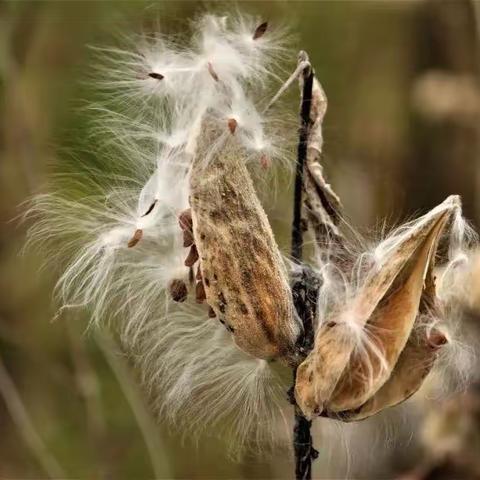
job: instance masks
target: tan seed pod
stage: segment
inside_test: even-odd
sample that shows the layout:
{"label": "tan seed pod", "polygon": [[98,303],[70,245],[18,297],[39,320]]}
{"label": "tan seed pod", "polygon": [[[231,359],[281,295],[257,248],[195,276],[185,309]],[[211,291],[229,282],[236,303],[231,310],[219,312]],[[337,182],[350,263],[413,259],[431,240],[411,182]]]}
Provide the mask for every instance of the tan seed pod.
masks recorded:
{"label": "tan seed pod", "polygon": [[[433,267],[433,263],[439,237],[452,213],[458,206],[458,197],[450,197],[442,205],[433,210],[415,225],[404,238],[391,246],[390,251],[384,254],[383,263],[368,276],[363,285],[350,303],[342,311],[334,313],[317,334],[314,349],[298,369],[295,391],[296,399],[304,414],[310,418],[323,412],[339,412],[358,408],[374,395],[388,379],[406,345],[417,317],[424,288],[424,281]],[[375,335],[372,339],[376,352],[369,348],[359,354],[355,351],[356,341],[350,330],[351,326],[343,318],[355,318],[356,328],[373,330]]]}
{"label": "tan seed pod", "polygon": [[266,215],[257,197],[249,174],[243,161],[231,153],[224,153],[228,146],[221,153],[216,155],[207,162],[200,156],[194,160],[191,172],[190,195],[195,243],[198,249],[207,302],[218,318],[233,329],[235,341],[240,348],[255,357],[267,359],[278,357],[293,358],[295,344],[300,328],[294,316],[288,276]]}
{"label": "tan seed pod", "polygon": [[432,336],[437,339],[441,339],[444,344],[447,338],[438,330],[433,330],[429,336],[415,332],[409,339],[396,364],[388,381],[365,403],[358,409],[339,413],[339,417],[343,421],[348,422],[361,420],[369,417],[385,409],[399,404],[406,400],[418,390],[434,365],[440,345],[433,346],[431,342]]}
{"label": "tan seed pod", "polygon": [[[395,406],[406,400],[418,390],[434,365],[439,350],[447,341],[445,334],[436,327],[432,327],[430,331],[423,327],[414,329],[390,376],[383,386],[364,404],[355,410],[342,412],[338,415],[344,422],[358,421],[369,417],[386,408]],[[436,313],[436,295],[433,268],[429,268],[425,278],[425,285],[419,310],[420,315]]]}

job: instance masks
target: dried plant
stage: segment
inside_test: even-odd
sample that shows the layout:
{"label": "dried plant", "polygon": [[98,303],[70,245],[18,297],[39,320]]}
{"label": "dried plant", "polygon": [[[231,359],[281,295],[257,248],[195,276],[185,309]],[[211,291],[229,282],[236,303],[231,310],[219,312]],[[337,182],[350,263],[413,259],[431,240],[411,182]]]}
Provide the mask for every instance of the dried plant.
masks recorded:
{"label": "dried plant", "polygon": [[[365,242],[342,217],[340,201],[324,178],[320,162],[323,146],[322,125],[328,101],[305,52],[301,52],[295,72],[269,103],[266,99],[273,83],[283,76],[282,62],[291,58],[288,35],[264,22],[241,15],[225,17],[205,15],[195,21],[191,44],[159,36],[135,38],[131,49],[99,49],[103,61],[100,84],[105,100],[92,108],[98,119],[95,133],[113,139],[95,162],[74,161],[67,172],[52,177],[48,192],[35,198],[28,213],[34,218],[29,244],[45,247],[50,261],[65,266],[55,289],[62,308],[87,307],[93,324],[112,323],[137,366],[158,413],[189,433],[205,431],[228,435],[233,451],[283,440],[274,428],[285,421],[286,392],[291,383],[291,369],[297,370],[293,400],[297,402],[296,447],[302,438],[311,446],[310,423],[317,414],[345,421],[357,420],[399,403],[414,393],[445,350],[455,343],[451,323],[471,235],[461,215],[460,199],[454,195],[430,212],[374,242]],[[291,156],[288,132],[296,129],[278,105],[278,97],[298,77],[303,94],[296,182],[293,261],[284,261],[254,186],[277,164],[286,167]],[[315,243],[315,262],[301,260],[302,226],[310,229]],[[302,454],[302,447],[296,451],[300,467],[298,478],[308,478],[313,448]],[[437,260],[443,265],[442,279],[435,280]]]}

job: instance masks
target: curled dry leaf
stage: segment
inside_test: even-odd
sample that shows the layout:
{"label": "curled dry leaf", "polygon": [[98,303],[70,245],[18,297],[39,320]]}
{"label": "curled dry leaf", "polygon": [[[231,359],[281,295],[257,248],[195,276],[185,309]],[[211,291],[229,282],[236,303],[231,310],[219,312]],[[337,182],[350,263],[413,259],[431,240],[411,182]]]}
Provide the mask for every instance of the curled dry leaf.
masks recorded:
{"label": "curled dry leaf", "polygon": [[301,329],[294,317],[292,298],[289,286],[288,276],[266,215],[256,194],[246,166],[231,154],[226,147],[221,154],[214,154],[208,162],[196,157],[192,165],[190,181],[190,195],[195,243],[198,249],[206,300],[219,320],[225,323],[226,327],[234,331],[234,338],[239,348],[256,357],[266,359],[281,357],[289,361],[294,354],[295,342]]}
{"label": "curled dry leaf", "polygon": [[[452,196],[420,220],[382,256],[382,261],[368,276],[356,294],[342,311],[333,313],[317,333],[314,349],[298,369],[295,393],[297,402],[306,416],[311,417],[315,414],[335,415],[341,412],[359,409],[371,399],[376,406],[365,406],[365,413],[377,409],[379,402],[398,403],[415,391],[428,371],[411,376],[407,370],[414,368],[419,357],[432,355],[423,345],[426,340],[418,341],[412,334],[415,321],[424,305],[434,305],[435,297],[432,273],[439,238],[452,213],[459,208],[458,197]],[[352,328],[357,329],[367,335],[373,331],[364,348],[358,348],[358,337],[352,334]],[[379,391],[385,384],[385,389],[380,395]],[[377,391],[380,396],[372,400]],[[387,384],[390,377],[392,384]]]}
{"label": "curled dry leaf", "polygon": [[[325,237],[341,239],[342,235],[337,225],[340,218],[341,203],[339,198],[325,179],[323,173],[323,168],[320,162],[323,145],[322,125],[327,108],[327,97],[319,81],[314,76],[312,91],[312,99],[310,111],[310,123],[308,137],[307,154],[304,177],[304,187],[305,191],[304,210],[309,225],[313,232],[317,245],[323,245]],[[308,61],[308,55],[302,51],[298,63]],[[299,76],[301,87],[303,82],[303,76]]]}

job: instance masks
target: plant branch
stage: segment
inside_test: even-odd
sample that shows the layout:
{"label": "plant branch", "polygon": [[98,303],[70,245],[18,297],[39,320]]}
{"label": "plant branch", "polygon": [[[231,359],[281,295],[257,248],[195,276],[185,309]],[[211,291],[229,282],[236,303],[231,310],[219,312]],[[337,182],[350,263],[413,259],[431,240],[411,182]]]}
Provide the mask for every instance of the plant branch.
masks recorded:
{"label": "plant branch", "polygon": [[[307,155],[308,139],[310,124],[310,115],[314,74],[313,70],[309,64],[302,71],[303,83],[300,116],[299,141],[298,145],[293,210],[291,255],[295,262],[300,263],[303,252],[303,234],[305,230],[305,226],[302,220],[302,202],[304,186],[304,174]],[[302,322],[304,330],[298,342],[298,349],[303,357],[312,348],[314,335],[313,328],[313,320],[315,313],[316,293],[318,289],[317,282],[310,282],[308,277],[312,277],[307,270],[302,270],[300,277],[293,283],[292,292],[295,307]],[[294,441],[295,467],[296,480],[311,480],[312,460],[316,458],[318,453],[313,447],[313,440],[311,434],[311,421],[304,417],[292,394],[291,396],[295,412],[295,422],[293,435]],[[304,62],[309,59],[304,52],[300,52],[299,63]],[[296,377],[296,366],[293,373],[294,386]]]}

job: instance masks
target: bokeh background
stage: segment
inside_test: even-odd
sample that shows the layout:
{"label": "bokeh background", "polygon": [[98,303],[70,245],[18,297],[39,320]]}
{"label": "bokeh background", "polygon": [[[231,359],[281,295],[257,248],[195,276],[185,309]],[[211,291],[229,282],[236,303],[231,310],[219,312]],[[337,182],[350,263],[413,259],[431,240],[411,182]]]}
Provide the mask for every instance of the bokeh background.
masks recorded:
{"label": "bokeh background", "polygon": [[[85,131],[85,114],[81,110],[90,93],[83,80],[91,75],[91,45],[108,45],[118,33],[136,31],[158,19],[172,31],[186,24],[206,4],[193,1],[130,2],[118,1],[2,1],[0,7],[0,478],[146,479],[151,478],[291,478],[292,464],[285,451],[233,461],[227,457],[221,441],[206,437],[197,444],[152,417],[128,361],[120,355],[110,337],[85,333],[85,318],[69,316],[53,323],[52,291],[55,278],[50,271],[40,271],[42,257],[34,251],[22,252],[27,227],[19,221],[23,202],[41,189],[50,167],[62,162],[62,153]],[[432,207],[453,192],[462,195],[466,217],[478,228],[480,221],[480,4],[466,0],[399,0],[312,1],[240,2],[236,6],[271,20],[287,23],[297,35],[297,46],[308,51],[328,97],[329,108],[325,122],[325,168],[352,221],[365,233],[377,230],[384,220],[389,225]],[[315,433],[320,455],[315,468],[315,478],[454,478],[480,478],[480,467],[474,453],[480,446],[480,406],[475,388],[465,394],[435,403],[434,410],[445,417],[423,420],[433,404],[419,402],[354,430],[329,425]],[[287,242],[291,188],[282,189],[269,213],[283,242]],[[475,283],[465,321],[476,329]],[[439,452],[431,446],[442,442],[447,445]],[[293,112],[299,101],[290,93]]]}

